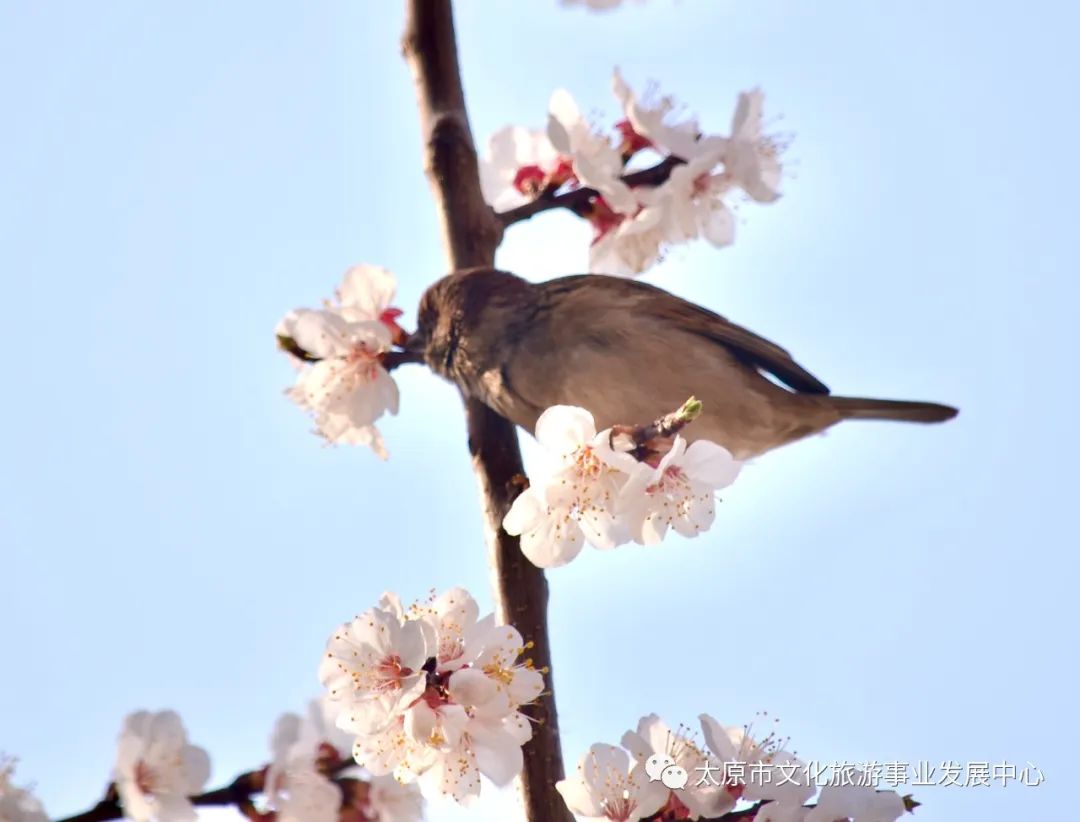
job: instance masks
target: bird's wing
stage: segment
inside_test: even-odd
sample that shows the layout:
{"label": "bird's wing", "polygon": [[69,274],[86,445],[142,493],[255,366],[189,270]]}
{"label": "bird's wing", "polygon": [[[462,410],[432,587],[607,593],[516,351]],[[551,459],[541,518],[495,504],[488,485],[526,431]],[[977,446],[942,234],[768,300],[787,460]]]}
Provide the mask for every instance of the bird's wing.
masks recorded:
{"label": "bird's wing", "polygon": [[621,308],[668,323],[685,332],[697,334],[727,348],[743,361],[772,375],[795,391],[813,394],[829,394],[829,388],[812,374],[797,363],[785,349],[709,310],[691,303],[664,290],[640,281],[595,274],[559,278],[543,284],[550,297],[575,291],[582,295],[588,292],[590,298],[578,302],[579,307],[587,310],[585,303],[591,303],[596,311]]}

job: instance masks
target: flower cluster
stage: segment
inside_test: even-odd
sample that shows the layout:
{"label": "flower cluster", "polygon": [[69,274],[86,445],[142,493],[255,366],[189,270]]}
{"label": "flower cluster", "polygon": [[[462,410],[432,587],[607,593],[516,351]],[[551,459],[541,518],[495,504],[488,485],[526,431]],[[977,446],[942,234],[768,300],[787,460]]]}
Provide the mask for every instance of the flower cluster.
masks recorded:
{"label": "flower cluster", "polygon": [[305,717],[290,713],[282,715],[276,723],[271,741],[273,760],[265,771],[264,794],[271,812],[260,816],[280,822],[336,822],[340,819],[377,820],[381,822],[417,822],[423,817],[423,801],[416,786],[402,784],[390,776],[374,776],[362,780],[349,777],[332,781],[329,774],[347,774],[350,770],[352,738],[335,726],[327,703],[321,700],[313,700]]}
{"label": "flower cluster", "polygon": [[404,332],[396,322],[402,312],[390,306],[397,288],[393,275],[384,269],[369,265],[358,265],[348,270],[332,301],[327,301],[322,309],[297,309],[288,313],[279,324],[276,332],[279,346],[293,358],[299,370],[297,382],[286,394],[314,418],[317,433],[331,444],[367,445],[383,459],[387,452],[375,423],[384,413],[397,414],[399,399],[398,388],[383,364],[383,355],[404,339]]}
{"label": "flower cluster", "polygon": [[531,736],[531,726],[518,708],[537,699],[543,688],[542,674],[519,656],[529,647],[514,627],[496,624],[493,614],[480,619],[476,601],[464,589],[454,589],[405,610],[395,595],[385,594],[378,605],[340,627],[329,640],[320,671],[328,701],[335,706],[337,726],[355,736],[353,754],[356,761],[374,775],[392,774],[403,783],[416,779],[425,792],[437,792],[465,804],[479,794],[481,772],[498,785],[508,784],[523,766],[521,747]]}
{"label": "flower cluster", "polygon": [[15,759],[0,755],[0,821],[5,822],[49,822],[41,803],[29,789],[17,787],[12,782],[15,766]]}
{"label": "flower cluster", "polygon": [[[590,254],[591,271],[636,276],[661,259],[668,247],[701,238],[720,248],[734,240],[735,220],[730,203],[738,193],[762,204],[778,199],[783,141],[763,132],[763,94],[758,90],[740,93],[729,136],[707,135],[693,118],[678,116],[680,108],[671,97],[638,96],[615,70],[612,89],[624,112],[613,139],[589,123],[567,91],[558,89],[551,97],[547,133],[508,126],[492,136],[481,168],[485,197],[492,206],[503,211],[539,197],[553,197],[561,190],[588,189],[594,192],[585,203],[577,202],[574,209],[593,224],[594,237]],[[663,157],[672,168],[659,184],[642,181],[632,186],[626,176],[627,165],[645,149]]]}
{"label": "flower cluster", "polygon": [[140,822],[179,822],[196,819],[196,814],[189,798],[203,788],[210,776],[210,760],[206,750],[189,744],[186,731],[179,715],[172,711],[151,712],[139,711],[126,716],[118,741],[114,780],[125,817]]}
{"label": "flower cluster", "polygon": [[[689,444],[679,433],[643,444],[624,429],[608,429],[597,433],[592,415],[586,409],[570,406],[555,406],[542,413],[535,427],[536,438],[552,459],[546,470],[532,474],[530,487],[517,497],[502,525],[509,534],[520,536],[523,553],[538,567],[554,567],[566,564],[578,555],[586,542],[605,550],[630,541],[652,546],[662,541],[669,528],[684,536],[693,537],[710,527],[715,517],[715,491],[733,483],[742,465],[723,447],[702,439]],[[692,399],[673,415],[673,429],[684,425],[700,412],[701,405]]]}
{"label": "flower cluster", "polygon": [[725,727],[705,713],[699,716],[704,746],[682,725],[673,731],[654,714],[641,718],[636,729],[623,735],[620,747],[603,744],[594,744],[582,758],[574,775],[556,785],[570,811],[580,819],[602,819],[614,822],[636,822],[647,818],[680,819],[722,818],[740,803],[754,803],[754,822],[895,822],[908,809],[903,798],[893,791],[878,791],[858,784],[825,786],[812,807],[807,805],[817,791],[802,763],[784,749],[784,744],[771,733],[757,740],[750,727]]}

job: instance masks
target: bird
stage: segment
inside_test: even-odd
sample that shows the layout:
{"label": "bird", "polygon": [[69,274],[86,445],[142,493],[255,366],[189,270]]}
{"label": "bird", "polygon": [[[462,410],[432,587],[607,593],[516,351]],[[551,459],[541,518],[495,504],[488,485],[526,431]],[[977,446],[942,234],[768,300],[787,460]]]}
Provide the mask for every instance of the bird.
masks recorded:
{"label": "bird", "polygon": [[716,313],[642,281],[599,274],[572,275],[537,283],[488,266],[455,271],[432,284],[421,297],[416,331],[405,340],[404,349],[471,397],[533,434],[539,416],[550,406],[581,406],[593,415],[598,431],[618,425],[646,424],[676,409],[692,395],[704,403],[700,416],[681,433],[690,442],[703,438],[723,446],[736,458],[744,461],[822,431],[844,420],[889,420],[935,424],[955,417],[959,410],[939,403],[833,396],[825,384],[795,361],[785,349]]}

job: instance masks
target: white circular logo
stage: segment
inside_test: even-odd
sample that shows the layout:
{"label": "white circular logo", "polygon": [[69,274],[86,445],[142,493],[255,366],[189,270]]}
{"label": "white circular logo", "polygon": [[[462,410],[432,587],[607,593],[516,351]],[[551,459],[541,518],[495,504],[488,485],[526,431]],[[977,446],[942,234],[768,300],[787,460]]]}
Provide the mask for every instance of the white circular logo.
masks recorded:
{"label": "white circular logo", "polygon": [[668,766],[662,771],[661,778],[662,783],[671,790],[680,790],[687,784],[688,778],[688,774],[686,770],[680,766],[674,764]]}
{"label": "white circular logo", "polygon": [[669,767],[675,765],[675,759],[666,753],[655,753],[645,761],[645,771],[649,778],[650,782],[661,780],[663,771]]}

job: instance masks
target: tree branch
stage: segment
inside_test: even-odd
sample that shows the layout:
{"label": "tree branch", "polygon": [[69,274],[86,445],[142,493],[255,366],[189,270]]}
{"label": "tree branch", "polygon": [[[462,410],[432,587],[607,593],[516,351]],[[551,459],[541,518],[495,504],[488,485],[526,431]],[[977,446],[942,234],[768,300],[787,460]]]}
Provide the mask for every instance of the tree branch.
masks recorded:
{"label": "tree branch", "polygon": [[[524,747],[525,766],[519,778],[528,822],[560,822],[572,819],[554,785],[564,774],[551,676],[550,647],[547,629],[548,586],[542,571],[531,564],[520,551],[519,542],[500,527],[517,488],[513,479],[524,473],[514,426],[478,401],[466,400],[468,440],[480,491],[498,617],[516,627],[526,640],[534,643],[532,656],[535,667],[548,669],[548,691],[524,712],[534,720],[532,739]],[[424,144],[424,165],[436,203],[447,261],[452,269],[480,266],[492,267],[503,224],[482,197],[476,152],[469,126],[460,74],[450,0],[407,0],[407,18],[402,50],[414,76]]]}
{"label": "tree branch", "polygon": [[[543,194],[534,200],[512,209],[497,214],[503,228],[528,219],[539,213],[558,208],[565,208],[576,212],[584,208],[591,198],[600,195],[597,190],[588,187],[575,189],[558,195]],[[673,169],[685,161],[677,157],[669,156],[655,166],[623,176],[622,181],[630,186],[658,186],[668,179]]]}
{"label": "tree branch", "polygon": [[[240,774],[230,784],[189,797],[189,801],[196,807],[235,805],[243,814],[244,805],[250,805],[253,797],[264,792],[267,766]],[[57,821],[62,822],[104,822],[125,818],[115,783],[110,783],[103,799],[89,810]],[[319,771],[343,788],[343,806],[348,800],[348,786],[358,780],[346,777],[334,778],[357,764],[349,757],[320,764]]]}
{"label": "tree branch", "polygon": [[[217,806],[240,805],[262,791],[262,778],[263,770],[243,773],[228,785],[190,797],[191,803],[196,806]],[[110,784],[104,798],[93,807],[86,811],[57,821],[59,822],[106,822],[124,818],[124,813],[114,784]]]}

